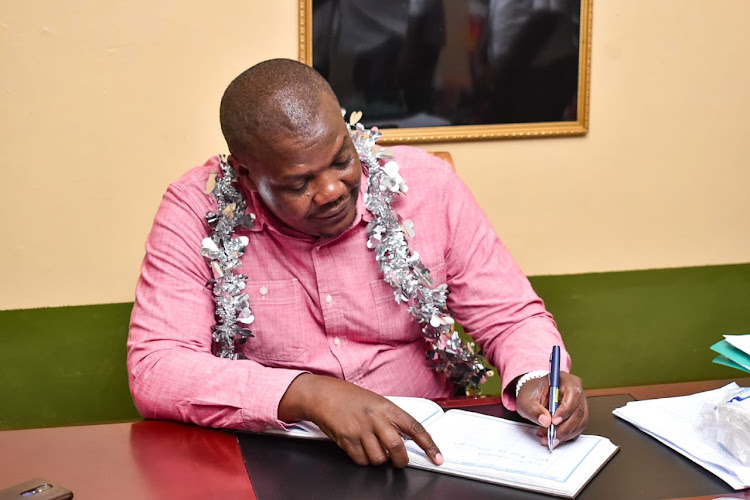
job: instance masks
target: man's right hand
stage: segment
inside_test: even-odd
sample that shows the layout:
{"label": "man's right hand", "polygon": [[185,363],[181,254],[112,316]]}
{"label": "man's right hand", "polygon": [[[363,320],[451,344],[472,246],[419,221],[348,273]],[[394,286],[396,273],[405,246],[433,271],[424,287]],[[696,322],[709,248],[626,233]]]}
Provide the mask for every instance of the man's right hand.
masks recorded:
{"label": "man's right hand", "polygon": [[291,383],[280,402],[278,412],[279,419],[286,422],[309,420],[316,424],[359,465],[379,465],[390,459],[394,466],[402,468],[408,464],[408,456],[402,438],[410,438],[425,451],[428,457],[437,465],[443,464],[443,458],[431,437],[419,422],[386,398],[348,382],[330,377],[302,373]]}

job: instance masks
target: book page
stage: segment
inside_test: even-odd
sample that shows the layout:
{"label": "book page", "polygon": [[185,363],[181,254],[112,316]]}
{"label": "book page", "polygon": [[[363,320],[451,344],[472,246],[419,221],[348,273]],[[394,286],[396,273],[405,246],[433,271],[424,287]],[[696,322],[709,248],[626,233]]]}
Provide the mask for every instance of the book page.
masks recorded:
{"label": "book page", "polygon": [[436,403],[428,399],[413,397],[386,396],[387,398],[419,422],[426,427],[434,420],[443,416],[443,409]]}
{"label": "book page", "polygon": [[[527,476],[530,483],[536,478],[549,480],[562,483],[568,480],[600,441],[599,437],[582,435],[574,441],[563,443],[550,452],[540,441],[536,434],[537,425],[525,424],[460,410],[450,410],[432,424],[427,429],[442,452],[447,464],[458,467],[476,469],[487,469],[487,474],[507,473],[515,475]],[[414,443],[409,441],[406,447],[411,451],[422,456],[426,456]]]}
{"label": "book page", "polygon": [[[426,426],[433,420],[440,417],[444,412],[438,404],[430,400],[422,398],[410,397],[387,396],[388,399],[412,416],[416,420]],[[268,429],[263,433],[308,439],[329,439],[327,435],[314,423],[307,421],[301,421],[291,424],[287,424],[286,429]]]}

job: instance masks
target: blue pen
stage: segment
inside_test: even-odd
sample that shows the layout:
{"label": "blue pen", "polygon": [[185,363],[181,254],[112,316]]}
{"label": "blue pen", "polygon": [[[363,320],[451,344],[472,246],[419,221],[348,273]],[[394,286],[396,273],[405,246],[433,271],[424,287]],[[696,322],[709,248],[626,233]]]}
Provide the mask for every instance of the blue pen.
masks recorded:
{"label": "blue pen", "polygon": [[[552,417],[557,410],[559,403],[560,369],[560,346],[553,346],[552,353],[550,358],[549,393],[549,412]],[[548,446],[550,453],[554,447],[554,442],[556,438],[556,426],[551,424],[548,430]]]}

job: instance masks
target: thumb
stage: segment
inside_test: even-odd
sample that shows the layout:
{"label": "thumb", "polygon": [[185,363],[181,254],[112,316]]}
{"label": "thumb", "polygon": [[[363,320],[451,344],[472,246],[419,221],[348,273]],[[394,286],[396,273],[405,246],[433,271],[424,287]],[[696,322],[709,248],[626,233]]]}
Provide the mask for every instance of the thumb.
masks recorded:
{"label": "thumb", "polygon": [[543,427],[548,427],[551,423],[551,416],[547,407],[547,399],[549,395],[549,387],[546,378],[538,378],[530,380],[523,384],[516,401],[517,407],[517,412],[523,417],[532,422],[537,423]]}

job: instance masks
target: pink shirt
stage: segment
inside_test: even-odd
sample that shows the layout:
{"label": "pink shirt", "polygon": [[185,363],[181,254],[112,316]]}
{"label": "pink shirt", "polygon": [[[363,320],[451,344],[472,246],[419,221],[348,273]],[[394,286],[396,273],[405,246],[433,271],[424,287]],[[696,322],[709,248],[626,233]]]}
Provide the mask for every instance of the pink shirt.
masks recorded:
{"label": "pink shirt", "polygon": [[[144,417],[175,419],[207,426],[254,430],[284,426],[277,418],[278,403],[292,380],[304,371],[341,378],[383,395],[442,397],[451,393],[444,376],[429,369],[425,363],[425,348],[420,329],[403,305],[395,304],[393,289],[382,280],[372,250],[366,249],[366,223],[373,218],[364,208],[365,177],[353,226],[335,238],[304,237],[273,226],[257,196],[249,193],[248,209],[258,216],[252,229],[238,232],[250,237],[240,271],[248,276],[247,287],[255,320],[251,327],[254,335],[242,348],[248,360],[219,359],[211,354],[211,330],[214,323],[214,302],[206,283],[211,277],[208,266],[200,254],[201,240],[210,234],[204,213],[216,209],[216,199],[204,191],[209,173],[219,171],[217,157],[192,170],[168,188],[149,235],[131,319],[128,352],[130,387],[137,408]],[[482,345],[485,355],[499,368],[504,384],[531,370],[547,369],[552,345],[563,344],[552,318],[497,236],[466,186],[455,175],[448,164],[417,148],[393,147],[402,175],[410,188],[407,196],[394,198],[394,206],[404,218],[414,220],[416,236],[409,241],[438,283],[449,283],[448,305],[456,320]],[[503,405],[514,410],[513,388],[503,389]],[[569,371],[570,359],[564,351],[562,369]]]}

